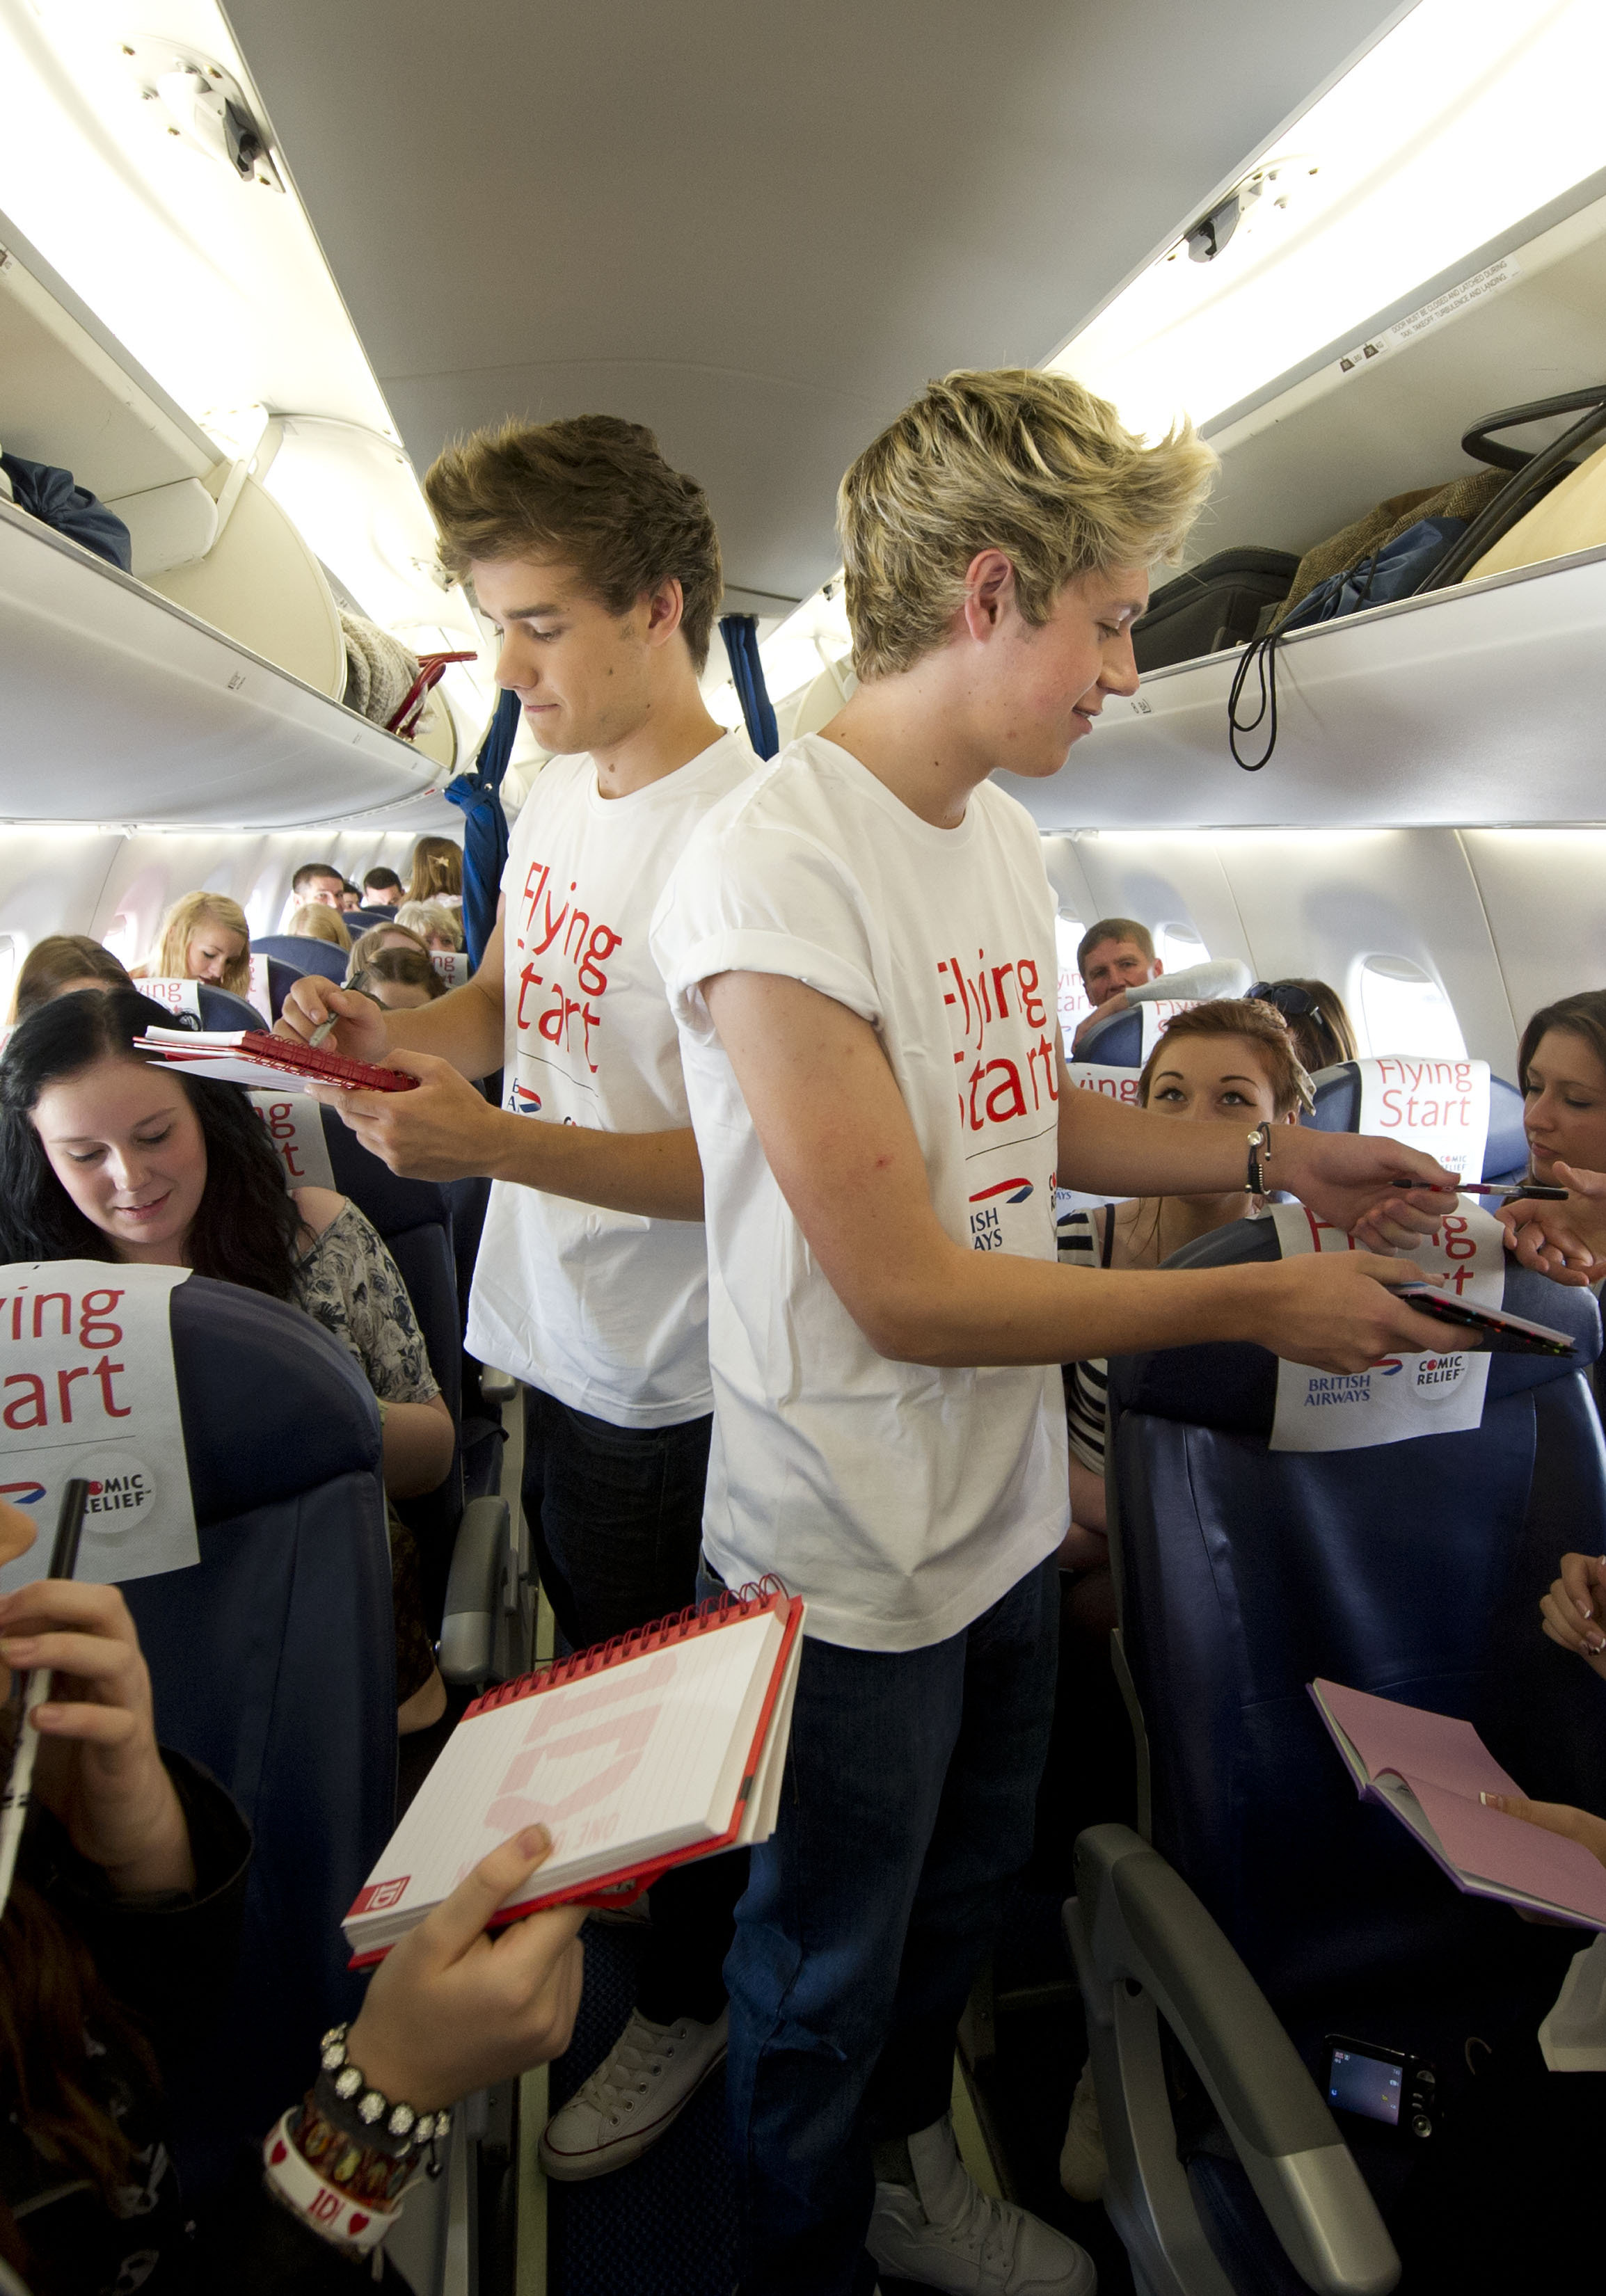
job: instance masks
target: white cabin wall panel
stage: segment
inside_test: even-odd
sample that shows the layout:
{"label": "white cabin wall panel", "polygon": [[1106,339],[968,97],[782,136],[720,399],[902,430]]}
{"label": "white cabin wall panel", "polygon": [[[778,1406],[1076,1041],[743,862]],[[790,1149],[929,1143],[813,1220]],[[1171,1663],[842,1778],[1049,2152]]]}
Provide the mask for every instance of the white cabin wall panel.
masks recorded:
{"label": "white cabin wall panel", "polygon": [[123,838],[116,830],[7,828],[0,841],[0,931],[16,937],[19,956],[45,936],[59,931],[89,931],[108,873],[113,867]]}
{"label": "white cabin wall panel", "polygon": [[1497,1074],[1512,1076],[1517,1043],[1511,1008],[1471,867],[1454,832],[1445,830],[1319,832],[1268,831],[1217,834],[1212,840],[1241,915],[1256,970],[1263,979],[1312,975],[1330,982],[1353,1008],[1354,970],[1358,958],[1376,954],[1408,960],[1441,982],[1454,1006],[1471,1054],[1488,1059]]}
{"label": "white cabin wall panel", "polygon": [[[255,935],[276,933],[290,899],[291,877],[307,861],[330,861],[357,883],[371,866],[389,865],[405,877],[414,839],[403,832],[347,832],[332,836],[316,826],[308,832],[218,833],[137,831],[110,840],[94,900],[53,917],[45,931],[85,931],[102,939],[117,931],[119,916],[129,920],[127,945],[139,962],[151,951],[162,916],[172,902],[193,890],[206,890],[227,895],[242,904]],[[0,931],[9,928],[11,903],[0,888]],[[41,832],[38,838],[70,838],[75,832]]]}
{"label": "white cabin wall panel", "polygon": [[1095,899],[1087,922],[1107,915],[1130,915],[1153,929],[1172,923],[1192,929],[1214,959],[1238,957],[1253,967],[1255,960],[1247,941],[1232,887],[1216,849],[1217,841],[1206,833],[1102,832],[1077,839],[1076,849]]}
{"label": "white cabin wall panel", "polygon": [[1479,891],[1518,1031],[1538,1006],[1580,990],[1606,988],[1606,828],[1581,827],[1566,830],[1467,830],[1461,840]]}
{"label": "white cabin wall panel", "polygon": [[1046,835],[1041,840],[1045,866],[1061,913],[1086,924],[1100,914],[1082,860],[1082,843],[1068,835]]}

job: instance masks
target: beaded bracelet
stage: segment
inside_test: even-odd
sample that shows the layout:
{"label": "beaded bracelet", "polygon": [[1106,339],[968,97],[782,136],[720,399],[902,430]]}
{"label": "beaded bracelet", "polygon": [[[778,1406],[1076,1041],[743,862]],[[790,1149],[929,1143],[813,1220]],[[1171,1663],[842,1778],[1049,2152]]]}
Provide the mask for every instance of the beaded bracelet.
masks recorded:
{"label": "beaded bracelet", "polygon": [[1263,1120],[1248,1136],[1248,1156],[1245,1188],[1247,1193],[1262,1196],[1267,1193],[1266,1168],[1271,1160],[1271,1127]]}
{"label": "beaded bracelet", "polygon": [[364,2147],[399,2160],[424,2146],[432,2146],[450,2134],[451,2114],[447,2108],[420,2113],[406,2103],[394,2103],[367,2083],[360,2069],[350,2062],[346,2046],[349,2025],[342,2023],[324,2034],[320,2049],[320,2073],[315,2093],[318,2108],[333,2126],[357,2138]]}

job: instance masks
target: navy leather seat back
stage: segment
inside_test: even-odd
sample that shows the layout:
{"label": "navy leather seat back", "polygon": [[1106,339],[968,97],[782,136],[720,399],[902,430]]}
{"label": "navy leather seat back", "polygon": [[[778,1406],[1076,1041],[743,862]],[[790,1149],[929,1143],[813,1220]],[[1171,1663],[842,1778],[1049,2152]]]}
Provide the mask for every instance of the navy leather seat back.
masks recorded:
{"label": "navy leather seat back", "polygon": [[[1302,2006],[1323,2002],[1330,2030],[1390,1985],[1426,1997],[1494,1966],[1540,1962],[1547,1973],[1580,1941],[1568,1931],[1522,1931],[1507,1910],[1459,1896],[1389,1814],[1358,1800],[1305,1689],[1315,1676],[1472,1720],[1497,1758],[1532,1795],[1606,1810],[1606,1700],[1588,1671],[1539,1635],[1537,1604],[1569,1546],[1606,1552],[1606,1456],[1583,1369],[1600,1354],[1600,1319],[1594,1298],[1508,1266],[1505,1301],[1514,1310],[1568,1330],[1579,1343],[1577,1359],[1494,1355],[1481,1427],[1351,1452],[1303,1455],[1268,1449],[1277,1378],[1274,1357],[1253,1346],[1209,1346],[1117,1359],[1110,1365],[1110,1453],[1118,1496],[1123,1640],[1151,1744],[1153,1841],[1206,1900],[1278,2009],[1297,2030]],[[1172,1266],[1220,1266],[1278,1256],[1271,1221],[1237,1221],[1177,1255]]]}
{"label": "navy leather seat back", "polygon": [[261,1030],[267,1025],[259,1012],[244,998],[206,984],[201,984],[199,996],[201,1029],[208,1032],[233,1032],[244,1029]]}
{"label": "navy leather seat back", "polygon": [[328,942],[310,936],[279,935],[256,938],[252,944],[254,951],[293,967],[297,978],[315,973],[338,984],[343,980],[349,955]]}
{"label": "navy leather seat back", "polygon": [[[1500,1180],[1522,1175],[1528,1165],[1528,1150],[1523,1121],[1523,1098],[1519,1087],[1491,1075],[1489,1121],[1480,1178]],[[1312,1078],[1315,1095],[1315,1107],[1300,1119],[1315,1128],[1333,1132],[1358,1130],[1361,1078],[1356,1062],[1346,1062],[1318,1071]]]}
{"label": "navy leather seat back", "polygon": [[204,2183],[236,2141],[255,2136],[306,2087],[317,2036],[361,2001],[339,1923],[387,1841],[393,1822],[396,1763],[395,1643],[377,1413],[368,1388],[347,1353],[300,1309],[194,1275],[172,1294],[171,1332],[201,1557],[197,1567],[130,1582],[124,1590],[151,1669],[158,1736],[212,1771],[243,1808],[256,1836],[234,1998],[193,2084],[173,2098],[189,2165]]}
{"label": "navy leather seat back", "polygon": [[[270,1009],[273,1019],[276,1021],[281,1014],[286,996],[304,968],[288,964],[279,957],[268,955],[266,959]],[[255,944],[255,953],[262,953],[262,943]]]}
{"label": "navy leather seat back", "polygon": [[1130,1007],[1117,1013],[1084,1037],[1074,1057],[1097,1065],[1139,1068],[1143,1064],[1142,1009]]}
{"label": "navy leather seat back", "polygon": [[[384,1240],[406,1283],[437,1381],[461,1437],[463,1405],[462,1321],[457,1288],[451,1199],[445,1185],[397,1176],[363,1144],[333,1110],[324,1108],[322,1119],[337,1189],[356,1205]],[[398,1502],[398,1511],[419,1540],[427,1606],[436,1626],[444,1599],[452,1545],[464,1505],[460,1444],[447,1478],[436,1491]]]}
{"label": "navy leather seat back", "polygon": [[345,922],[354,941],[365,931],[395,922],[396,909],[390,906],[365,906],[343,913]]}

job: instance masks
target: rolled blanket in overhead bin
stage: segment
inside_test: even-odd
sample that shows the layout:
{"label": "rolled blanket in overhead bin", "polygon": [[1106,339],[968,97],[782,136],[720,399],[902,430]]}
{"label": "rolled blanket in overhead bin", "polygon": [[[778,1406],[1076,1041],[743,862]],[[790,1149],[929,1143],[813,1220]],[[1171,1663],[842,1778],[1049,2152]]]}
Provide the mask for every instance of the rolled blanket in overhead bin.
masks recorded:
{"label": "rolled blanket in overhead bin", "polygon": [[419,660],[402,643],[366,619],[342,608],[340,616],[347,658],[347,673],[343,698],[345,704],[378,725],[388,726],[400,708],[420,671]]}
{"label": "rolled blanket in overhead bin", "polygon": [[[1439,548],[1445,548],[1504,486],[1504,472],[1482,470],[1438,488],[1413,490],[1383,500],[1363,517],[1306,552],[1285,599],[1271,627],[1277,629],[1291,622],[1304,600],[1323,585],[1333,584],[1335,599],[1340,577],[1348,576],[1367,561],[1373,561],[1416,524],[1430,521],[1458,521],[1439,537]],[[1299,620],[1332,619],[1338,611],[1354,611],[1363,601],[1357,596],[1342,610],[1332,604]],[[1375,588],[1367,594],[1372,603],[1403,593]]]}
{"label": "rolled blanket in overhead bin", "polygon": [[132,545],[128,526],[88,490],[78,485],[70,471],[33,462],[8,453],[0,453],[0,471],[10,483],[8,492],[17,506],[126,572],[131,570]]}

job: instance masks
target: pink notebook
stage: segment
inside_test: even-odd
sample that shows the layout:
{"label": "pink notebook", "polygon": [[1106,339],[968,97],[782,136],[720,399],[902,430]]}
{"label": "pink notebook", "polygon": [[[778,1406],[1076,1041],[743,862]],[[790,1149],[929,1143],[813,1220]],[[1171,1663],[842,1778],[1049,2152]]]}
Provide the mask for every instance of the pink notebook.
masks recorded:
{"label": "pink notebook", "polygon": [[1497,1765],[1471,1724],[1318,1679],[1307,1688],[1363,1799],[1381,1803],[1413,1833],[1460,1890],[1589,1927],[1606,1931],[1606,1869],[1581,1844],[1481,1804],[1481,1791],[1520,1796],[1523,1790]]}

